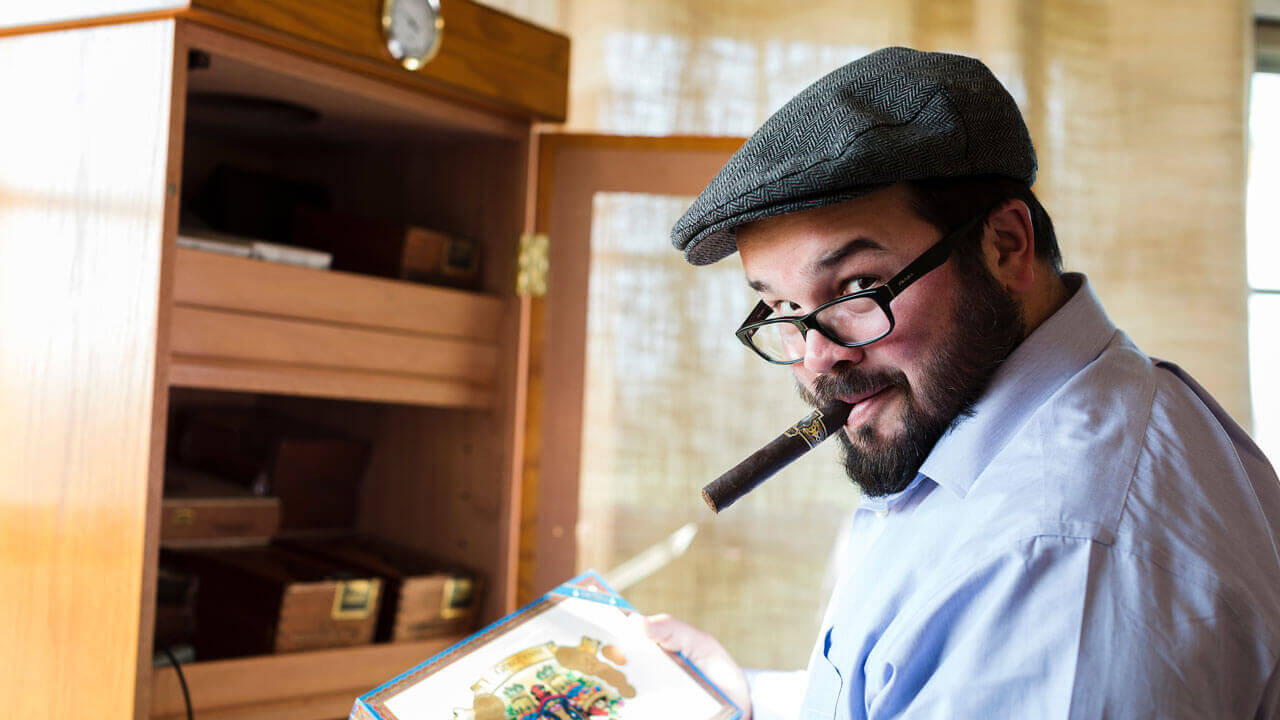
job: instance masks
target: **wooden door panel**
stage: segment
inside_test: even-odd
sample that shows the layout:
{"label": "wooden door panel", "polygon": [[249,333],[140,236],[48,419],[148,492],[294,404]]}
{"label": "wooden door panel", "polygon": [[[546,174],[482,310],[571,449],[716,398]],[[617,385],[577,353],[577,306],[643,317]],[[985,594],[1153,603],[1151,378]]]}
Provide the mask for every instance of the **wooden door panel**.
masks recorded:
{"label": "wooden door panel", "polygon": [[550,267],[545,297],[527,299],[524,311],[528,340],[525,436],[521,487],[520,560],[517,586],[519,604],[525,603],[571,576],[575,569],[575,535],[582,428],[588,283],[593,196],[604,191],[696,196],[744,140],[740,138],[684,137],[634,137],[568,134],[542,134],[537,137],[536,164],[536,200],[531,230],[550,236]]}

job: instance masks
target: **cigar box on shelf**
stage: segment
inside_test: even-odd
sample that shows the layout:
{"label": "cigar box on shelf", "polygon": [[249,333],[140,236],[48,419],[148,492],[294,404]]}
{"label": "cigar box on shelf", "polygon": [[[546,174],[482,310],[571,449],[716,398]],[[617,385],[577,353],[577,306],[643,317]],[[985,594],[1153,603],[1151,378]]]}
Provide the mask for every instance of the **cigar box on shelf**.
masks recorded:
{"label": "cigar box on shelf", "polygon": [[179,462],[217,475],[249,488],[256,494],[273,496],[279,499],[280,531],[317,531],[350,529],[355,522],[359,484],[366,467],[369,451],[368,443],[267,411],[218,409],[193,411],[181,420],[176,454]]}
{"label": "cigar box on shelf", "polygon": [[281,511],[279,499],[273,496],[261,496],[242,485],[203,472],[177,467],[168,467],[165,476],[165,487],[161,513],[161,545],[167,547],[266,544],[279,528]]}
{"label": "cigar box on shelf", "polygon": [[295,242],[329,249],[333,256],[333,268],[351,272],[465,289],[477,289],[479,282],[480,257],[478,244],[469,239],[425,228],[401,225],[300,206],[295,213],[294,230]]}
{"label": "cigar box on shelf", "polygon": [[474,573],[427,557],[423,554],[366,538],[354,537],[278,541],[284,546],[367,572],[381,579],[383,584],[381,607],[376,634],[377,642],[410,642],[451,635],[467,634],[474,629],[479,604],[480,582]]}
{"label": "cigar box on shelf", "polygon": [[230,657],[356,646],[373,642],[382,581],[361,570],[275,546],[172,551],[168,557],[176,565],[199,579],[195,617],[195,643],[197,656],[203,660]]}

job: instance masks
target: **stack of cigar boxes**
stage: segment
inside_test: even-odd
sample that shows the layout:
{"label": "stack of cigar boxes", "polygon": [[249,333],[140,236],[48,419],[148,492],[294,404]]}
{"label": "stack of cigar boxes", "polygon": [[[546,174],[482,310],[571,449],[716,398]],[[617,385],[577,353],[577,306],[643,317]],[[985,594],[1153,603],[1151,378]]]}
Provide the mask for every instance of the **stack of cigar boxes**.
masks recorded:
{"label": "stack of cigar boxes", "polygon": [[359,484],[370,452],[366,442],[255,411],[215,410],[192,413],[177,425],[162,507],[161,580],[157,606],[157,652],[176,647],[198,660],[345,647],[380,642],[406,642],[468,633],[476,621],[480,584],[474,573],[433,560],[423,553],[354,534]]}

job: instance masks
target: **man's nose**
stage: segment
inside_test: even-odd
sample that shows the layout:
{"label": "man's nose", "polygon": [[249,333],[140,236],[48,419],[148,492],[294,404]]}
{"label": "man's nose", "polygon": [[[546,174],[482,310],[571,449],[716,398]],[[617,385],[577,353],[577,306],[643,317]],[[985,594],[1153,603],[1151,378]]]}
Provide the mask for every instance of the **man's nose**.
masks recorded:
{"label": "man's nose", "polygon": [[803,364],[806,369],[816,374],[823,374],[829,372],[837,363],[846,361],[855,364],[860,363],[865,355],[863,348],[847,348],[832,341],[817,330],[811,329],[805,335],[806,346]]}

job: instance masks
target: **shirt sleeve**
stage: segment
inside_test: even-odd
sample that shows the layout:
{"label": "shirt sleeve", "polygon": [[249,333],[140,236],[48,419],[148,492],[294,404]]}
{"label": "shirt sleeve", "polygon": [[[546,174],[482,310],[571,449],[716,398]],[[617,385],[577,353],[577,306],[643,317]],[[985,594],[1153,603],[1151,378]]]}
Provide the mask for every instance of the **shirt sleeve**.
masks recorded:
{"label": "shirt sleeve", "polygon": [[1252,638],[1248,609],[1234,607],[1209,573],[1175,572],[1122,548],[1079,537],[1037,536],[975,564],[909,616],[894,620],[868,656],[864,667],[865,691],[849,701],[865,705],[850,709],[852,717],[885,718],[994,717],[1076,718],[1134,718],[1268,717],[1264,696],[1274,677],[1276,661],[1258,635]]}

